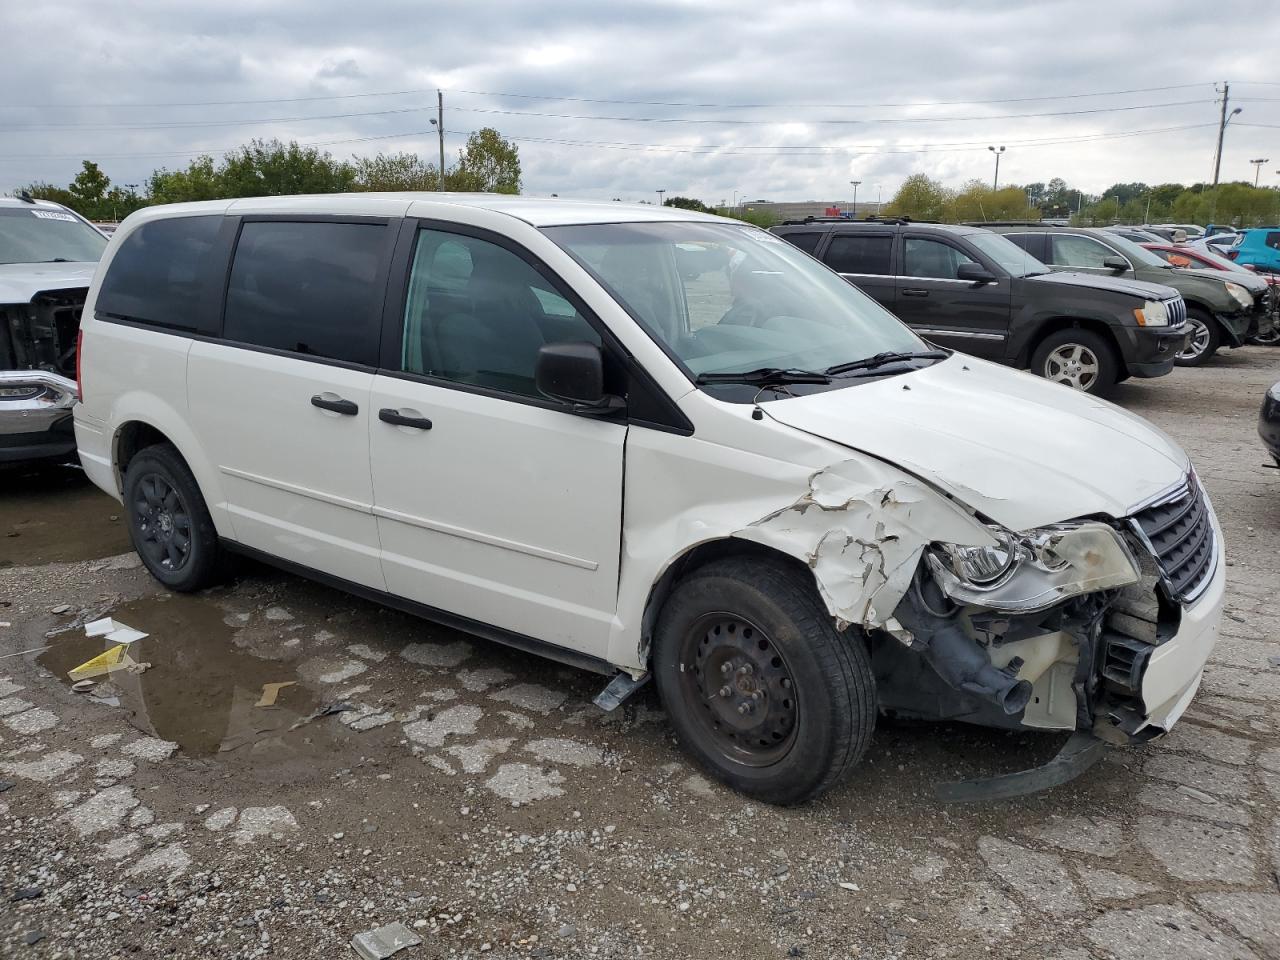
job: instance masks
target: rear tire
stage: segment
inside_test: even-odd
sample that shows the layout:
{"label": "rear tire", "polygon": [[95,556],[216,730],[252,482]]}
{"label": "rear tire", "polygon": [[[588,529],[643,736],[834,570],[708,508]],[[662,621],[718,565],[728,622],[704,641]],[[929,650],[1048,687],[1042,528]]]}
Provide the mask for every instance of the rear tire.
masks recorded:
{"label": "rear tire", "polygon": [[124,500],[131,540],[144,565],[155,578],[170,589],[181,592],[200,590],[221,580],[225,566],[225,555],[203,497],[190,469],[175,448],[167,443],[146,447],[132,458],[125,473]]}
{"label": "rear tire", "polygon": [[1046,379],[1085,393],[1101,396],[1108,394],[1117,382],[1120,365],[1113,347],[1105,338],[1090,330],[1073,327],[1051,333],[1039,343],[1033,353],[1030,366],[1031,372]]}
{"label": "rear tire", "polygon": [[788,805],[809,801],[837,783],[865,754],[877,717],[874,678],[865,644],[856,629],[839,632],[807,576],[782,564],[750,558],[733,558],[709,563],[680,582],[666,601],[657,624],[652,666],[658,691],[682,747],[712,776],[744,794],[765,802]]}
{"label": "rear tire", "polygon": [[1219,349],[1221,342],[1221,332],[1216,321],[1198,308],[1189,308],[1188,313],[1188,322],[1192,328],[1185,348],[1176,355],[1175,364],[1182,366],[1198,366],[1208,362]]}

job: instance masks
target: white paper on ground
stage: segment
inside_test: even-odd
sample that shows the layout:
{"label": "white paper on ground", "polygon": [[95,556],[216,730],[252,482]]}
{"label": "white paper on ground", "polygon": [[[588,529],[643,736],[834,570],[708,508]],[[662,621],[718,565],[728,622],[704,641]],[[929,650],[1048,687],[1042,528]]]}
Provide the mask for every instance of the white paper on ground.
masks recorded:
{"label": "white paper on ground", "polygon": [[118,626],[111,617],[107,617],[85,624],[85,635],[90,637],[107,635],[118,628]]}
{"label": "white paper on ground", "polygon": [[138,640],[145,638],[149,634],[124,625],[117,625],[117,629],[105,635],[105,639],[109,642],[119,644],[130,644]]}

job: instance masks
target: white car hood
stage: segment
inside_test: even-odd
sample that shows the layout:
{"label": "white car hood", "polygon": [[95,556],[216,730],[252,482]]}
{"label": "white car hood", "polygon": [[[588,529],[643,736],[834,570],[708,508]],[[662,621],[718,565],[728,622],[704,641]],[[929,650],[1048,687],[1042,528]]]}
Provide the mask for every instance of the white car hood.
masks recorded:
{"label": "white car hood", "polygon": [[51,263],[20,263],[0,264],[0,304],[28,303],[40,291],[76,288],[87,288],[90,284],[97,266],[97,262],[55,262]]}
{"label": "white car hood", "polygon": [[1021,530],[1095,514],[1123,517],[1146,500],[1179,484],[1191,469],[1188,457],[1171,439],[1143,419],[1105,401],[1006,367],[958,354],[923,370],[839,389],[762,404],[769,415],[781,423],[886,460],[926,480],[1005,527]]}

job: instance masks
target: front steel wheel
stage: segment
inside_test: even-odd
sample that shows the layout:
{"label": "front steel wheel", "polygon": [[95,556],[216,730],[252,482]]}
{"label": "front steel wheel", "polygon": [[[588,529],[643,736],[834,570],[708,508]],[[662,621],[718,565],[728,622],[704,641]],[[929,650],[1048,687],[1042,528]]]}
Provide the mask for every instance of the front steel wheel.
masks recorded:
{"label": "front steel wheel", "polygon": [[1077,343],[1061,345],[1051,352],[1046,359],[1043,377],[1054,382],[1061,383],[1083,392],[1090,392],[1097,383],[1100,369],[1100,365],[1097,355],[1087,347]]}
{"label": "front steel wheel", "polygon": [[857,763],[869,744],[876,717],[875,687],[864,635],[854,628],[838,632],[807,570],[768,558],[752,556],[717,560],[693,571],[678,583],[664,604],[655,629],[652,667],[658,691],[681,746],[712,776],[755,799],[778,804],[802,803],[832,787]]}

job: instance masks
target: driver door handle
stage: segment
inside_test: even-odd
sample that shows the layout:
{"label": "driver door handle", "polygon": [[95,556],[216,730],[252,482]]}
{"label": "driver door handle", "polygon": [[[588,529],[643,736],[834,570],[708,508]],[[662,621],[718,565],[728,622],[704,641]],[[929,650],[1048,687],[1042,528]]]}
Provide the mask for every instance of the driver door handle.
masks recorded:
{"label": "driver door handle", "polygon": [[929,297],[929,290],[921,288],[905,288],[900,291],[903,296],[910,297]]}
{"label": "driver door handle", "polygon": [[352,417],[358,413],[358,406],[355,402],[332,395],[321,394],[312,396],[310,401],[313,406]]}
{"label": "driver door handle", "polygon": [[392,408],[384,408],[379,411],[378,417],[382,421],[393,425],[410,427],[425,430],[432,430],[432,420],[418,415],[405,415],[399,410]]}

